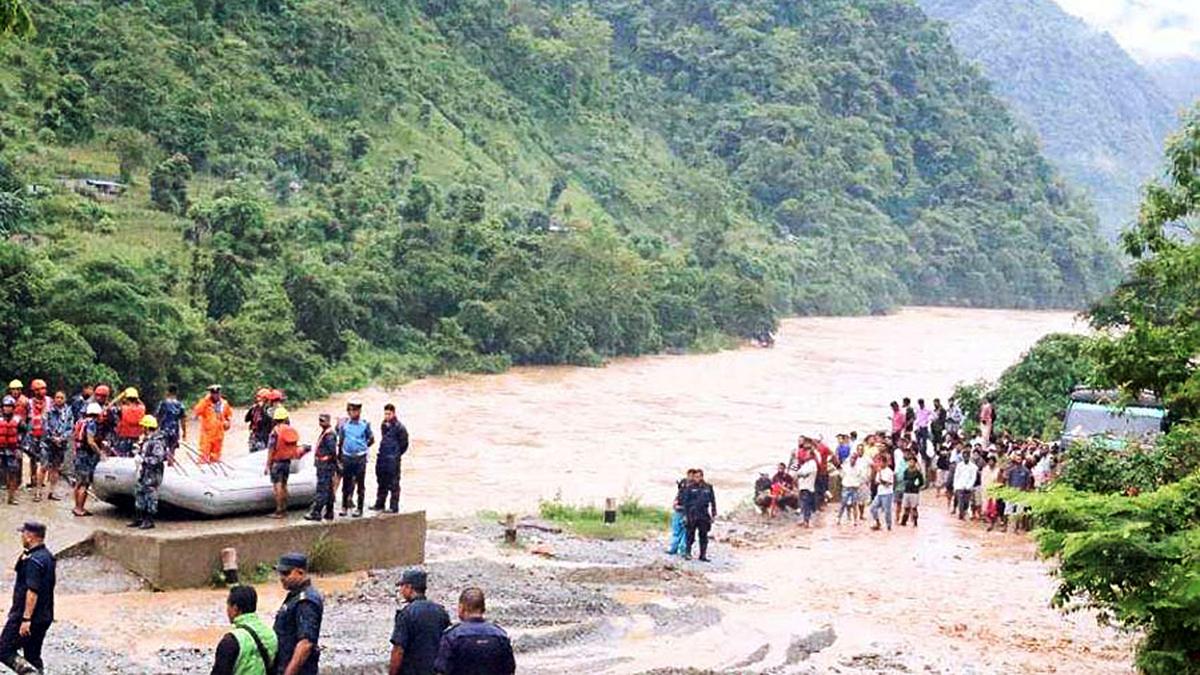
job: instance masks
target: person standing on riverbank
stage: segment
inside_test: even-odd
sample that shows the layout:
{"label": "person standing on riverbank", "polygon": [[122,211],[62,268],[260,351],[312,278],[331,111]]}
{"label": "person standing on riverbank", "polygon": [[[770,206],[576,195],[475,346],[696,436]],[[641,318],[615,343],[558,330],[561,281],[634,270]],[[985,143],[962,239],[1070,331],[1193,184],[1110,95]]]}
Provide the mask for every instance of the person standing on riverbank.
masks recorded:
{"label": "person standing on riverbank", "polygon": [[334,485],[338,469],[337,433],[331,428],[331,419],[329,414],[323,413],[318,417],[320,430],[315,449],[314,461],[317,477],[317,482],[313,505],[304,519],[311,521],[334,520]]}
{"label": "person standing on riverbank", "polygon": [[371,510],[380,512],[386,508],[392,513],[399,513],[399,503],[402,456],[406,453],[409,447],[409,436],[406,427],[397,417],[395,407],[391,402],[384,405],[384,419],[381,423],[380,432],[380,445],[376,461],[377,495]]}
{"label": "person standing on riverbank", "polygon": [[699,537],[699,561],[709,562],[707,555],[709,533],[713,520],[718,516],[714,489],[704,481],[704,472],[700,469],[694,469],[692,481],[684,492],[683,499],[686,523],[685,559],[691,559],[692,548],[698,533]]}
{"label": "person standing on riverbank", "polygon": [[290,476],[292,461],[300,458],[303,453],[300,448],[298,431],[290,425],[289,413],[282,405],[274,409],[271,414],[275,426],[269,435],[266,447],[267,451],[267,459],[264,473],[270,477],[276,506],[275,512],[271,514],[270,518],[281,519],[286,518],[288,503],[288,481]]}
{"label": "person standing on riverbank", "polygon": [[308,574],[308,561],[305,555],[298,553],[287,553],[280,557],[277,567],[281,584],[288,594],[275,616],[274,631],[278,640],[278,653],[276,661],[276,674],[281,675],[318,675],[320,650],[319,642],[324,606],[323,595],[313,586]]}
{"label": "person standing on riverbank", "polygon": [[0,662],[17,673],[23,675],[43,672],[42,648],[45,636],[54,619],[54,600],[56,581],[56,560],[45,545],[46,528],[43,523],[29,521],[20,530],[23,551],[15,567],[16,575],[14,583],[13,601],[3,628],[0,632]]}
{"label": "person standing on riverbank", "polygon": [[426,599],[427,575],[423,570],[410,569],[403,572],[399,586],[399,594],[405,605],[396,612],[390,642],[392,646],[389,662],[388,675],[433,675],[442,636],[450,625],[449,616],[444,606]]}
{"label": "person standing on riverbank", "polygon": [[208,395],[201,399],[192,410],[200,422],[200,446],[199,451],[201,463],[216,463],[221,461],[225,433],[231,426],[232,410],[227,401],[223,399],[221,386],[214,384],[208,387]]}
{"label": "person standing on riverbank", "polygon": [[799,466],[797,472],[797,487],[799,494],[799,503],[803,526],[807,528],[811,526],[811,520],[816,508],[816,500],[815,493],[817,486],[818,463],[814,454],[809,447],[802,447],[798,453],[797,459]]}
{"label": "person standing on riverbank", "polygon": [[484,594],[481,589],[473,587],[464,590],[459,597],[458,614],[460,621],[443,634],[433,670],[442,675],[513,675],[516,671],[515,659],[511,643],[506,633],[484,617],[486,607]]}
{"label": "person standing on riverbank", "polygon": [[[338,427],[338,443],[343,475],[341,516],[345,517],[353,507],[353,517],[362,517],[365,498],[365,475],[369,449],[375,441],[370,424],[361,418],[362,402],[356,399],[350,399],[347,404],[347,418],[342,420]],[[356,494],[357,502],[353,499]]]}
{"label": "person standing on riverbank", "polygon": [[875,477],[876,493],[871,505],[870,511],[874,522],[871,530],[879,530],[881,526],[880,519],[880,512],[884,515],[888,532],[892,530],[892,503],[894,494],[895,472],[889,465],[890,460],[885,453],[879,455],[877,461],[879,462]]}
{"label": "person standing on riverbank", "polygon": [[226,614],[234,628],[222,637],[216,649],[214,664],[209,675],[274,675],[273,666],[278,649],[278,642],[274,631],[268,627],[257,613],[257,592],[252,586],[238,585],[230,589],[226,604]]}
{"label": "person standing on riverbank", "polygon": [[911,451],[907,456],[906,466],[902,478],[902,515],[900,521],[900,526],[907,526],[910,516],[914,529],[918,524],[920,497],[920,491],[926,484],[925,473]]}

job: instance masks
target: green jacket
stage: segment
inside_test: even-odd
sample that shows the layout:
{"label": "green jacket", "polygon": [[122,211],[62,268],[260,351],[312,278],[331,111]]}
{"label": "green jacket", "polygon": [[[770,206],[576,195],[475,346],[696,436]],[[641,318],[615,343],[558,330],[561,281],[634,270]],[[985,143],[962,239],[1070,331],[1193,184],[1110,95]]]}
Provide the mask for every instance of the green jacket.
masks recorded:
{"label": "green jacket", "polygon": [[231,632],[238,642],[239,648],[239,655],[235,669],[236,675],[268,675],[268,670],[264,664],[258,648],[254,640],[248,632],[252,631],[258,637],[266,649],[272,665],[276,657],[278,645],[276,636],[272,628],[265,624],[256,613],[238,615],[233,621],[235,628]]}

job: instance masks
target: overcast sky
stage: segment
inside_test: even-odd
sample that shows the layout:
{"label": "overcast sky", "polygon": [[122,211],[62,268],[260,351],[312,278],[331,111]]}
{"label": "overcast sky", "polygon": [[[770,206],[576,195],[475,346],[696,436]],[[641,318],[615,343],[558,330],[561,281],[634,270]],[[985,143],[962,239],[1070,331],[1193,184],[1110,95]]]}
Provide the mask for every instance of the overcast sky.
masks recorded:
{"label": "overcast sky", "polygon": [[1200,0],[1057,0],[1065,10],[1082,18],[1093,26],[1108,32],[1137,59],[1144,61],[1179,56],[1187,56],[1200,59]]}

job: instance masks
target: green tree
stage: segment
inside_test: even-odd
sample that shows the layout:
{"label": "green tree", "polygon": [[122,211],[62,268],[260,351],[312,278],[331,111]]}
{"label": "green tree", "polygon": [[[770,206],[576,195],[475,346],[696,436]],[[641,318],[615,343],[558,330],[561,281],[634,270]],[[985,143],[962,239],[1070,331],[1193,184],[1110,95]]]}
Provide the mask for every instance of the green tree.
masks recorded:
{"label": "green tree", "polygon": [[23,0],[0,0],[0,38],[13,35],[20,37],[27,37],[33,34],[34,30],[33,20]]}
{"label": "green tree", "polygon": [[192,176],[192,167],[186,155],[176,153],[156,165],[150,175],[150,195],[152,203],[160,210],[179,215],[186,213],[189,206],[187,183]]}

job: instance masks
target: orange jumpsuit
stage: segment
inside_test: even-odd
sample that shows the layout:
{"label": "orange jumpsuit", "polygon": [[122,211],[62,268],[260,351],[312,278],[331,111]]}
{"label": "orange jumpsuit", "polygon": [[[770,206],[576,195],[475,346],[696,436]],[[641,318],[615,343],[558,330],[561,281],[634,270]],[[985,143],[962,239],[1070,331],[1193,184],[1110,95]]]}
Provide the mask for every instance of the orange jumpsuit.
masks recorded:
{"label": "orange jumpsuit", "polygon": [[232,416],[232,410],[228,401],[222,399],[218,402],[214,403],[211,396],[205,396],[193,409],[194,415],[199,419],[201,428],[199,450],[201,463],[219,462],[221,457],[224,435],[231,422]]}

